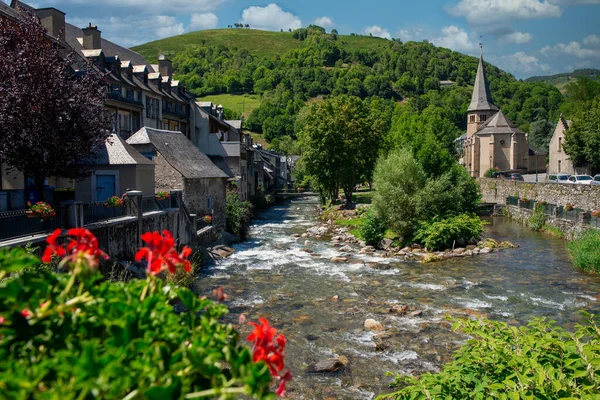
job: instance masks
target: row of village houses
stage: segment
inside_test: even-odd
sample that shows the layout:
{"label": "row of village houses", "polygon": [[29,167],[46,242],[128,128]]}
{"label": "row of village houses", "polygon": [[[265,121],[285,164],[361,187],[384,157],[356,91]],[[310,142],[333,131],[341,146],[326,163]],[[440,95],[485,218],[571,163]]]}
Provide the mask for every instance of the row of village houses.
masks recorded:
{"label": "row of village houses", "polygon": [[[250,200],[261,186],[266,190],[285,187],[290,184],[292,163],[289,158],[264,150],[253,142],[251,135],[243,134],[240,120],[225,120],[223,107],[209,102],[198,102],[173,76],[173,68],[170,60],[160,54],[157,64],[152,64],[139,54],[105,39],[98,28],[90,25],[82,29],[65,22],[65,14],[54,8],[35,9],[18,0],[13,0],[10,7],[0,1],[0,18],[19,19],[22,12],[34,13],[52,38],[58,41],[65,52],[75,51],[80,58],[82,68],[86,68],[88,61],[107,74],[108,97],[104,106],[112,114],[113,132],[106,144],[97,152],[91,177],[79,181],[49,178],[47,198],[51,198],[55,188],[74,188],[75,199],[87,202],[102,202],[113,196],[121,196],[127,189],[143,191],[144,196],[153,196],[157,191],[182,189],[184,202],[190,211],[199,215],[215,214],[215,219],[224,221],[225,185],[235,182],[242,200]],[[1,163],[0,188],[0,211],[24,208],[27,201],[35,201],[37,194],[31,187],[29,177]]]}

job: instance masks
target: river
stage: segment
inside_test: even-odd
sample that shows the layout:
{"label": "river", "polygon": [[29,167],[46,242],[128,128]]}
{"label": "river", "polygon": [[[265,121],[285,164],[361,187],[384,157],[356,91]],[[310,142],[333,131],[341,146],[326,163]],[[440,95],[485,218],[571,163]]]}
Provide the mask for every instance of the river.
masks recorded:
{"label": "river", "polygon": [[[535,317],[548,317],[569,326],[579,320],[578,310],[600,311],[600,277],[582,273],[570,265],[563,241],[531,231],[515,223],[493,218],[486,230],[486,236],[519,244],[519,248],[468,258],[459,258],[428,264],[356,255],[351,263],[333,263],[328,260],[340,252],[326,240],[292,238],[293,233],[301,234],[317,223],[317,205],[306,200],[299,200],[271,208],[253,223],[248,241],[235,246],[236,254],[206,268],[197,284],[197,291],[208,295],[215,287],[222,286],[230,297],[226,302],[231,312],[226,321],[236,324],[241,313],[249,320],[265,317],[287,337],[286,360],[294,376],[287,397],[294,399],[373,399],[377,394],[388,392],[391,378],[384,375],[388,370],[416,374],[428,371],[437,371],[466,340],[464,335],[452,331],[443,315],[477,314],[512,323],[524,323]],[[351,363],[343,370],[335,373],[317,374],[305,372],[307,366],[318,361],[341,355],[346,356]],[[376,319],[386,327],[385,351],[377,351],[373,333],[362,329],[366,318]],[[399,316],[389,313],[390,304],[405,304],[424,313],[417,317]],[[366,266],[365,262],[377,262],[381,268],[373,269]],[[251,328],[244,325],[239,328],[244,338]],[[314,256],[302,250],[307,247],[314,251]]]}

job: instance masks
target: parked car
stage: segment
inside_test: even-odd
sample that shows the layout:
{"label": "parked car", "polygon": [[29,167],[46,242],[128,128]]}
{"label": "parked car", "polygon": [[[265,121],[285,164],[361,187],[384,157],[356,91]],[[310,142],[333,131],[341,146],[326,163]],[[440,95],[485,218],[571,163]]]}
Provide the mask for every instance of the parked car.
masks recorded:
{"label": "parked car", "polygon": [[551,183],[567,183],[569,178],[571,175],[570,174],[560,173],[556,173],[552,174],[548,174],[548,182]]}
{"label": "parked car", "polygon": [[591,181],[591,185],[600,185],[600,174],[596,174],[598,175],[595,175],[592,182]]}
{"label": "parked car", "polygon": [[524,181],[524,180],[523,176],[519,173],[512,173],[508,176],[508,180],[509,179],[513,181]]}
{"label": "parked car", "polygon": [[574,184],[578,184],[591,185],[593,178],[589,175],[573,175],[568,178],[568,179],[567,183]]}

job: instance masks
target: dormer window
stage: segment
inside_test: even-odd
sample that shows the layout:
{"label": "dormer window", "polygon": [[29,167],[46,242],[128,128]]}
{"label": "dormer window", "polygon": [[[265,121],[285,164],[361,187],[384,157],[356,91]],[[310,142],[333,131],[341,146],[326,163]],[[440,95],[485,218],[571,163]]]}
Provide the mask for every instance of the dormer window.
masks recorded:
{"label": "dormer window", "polygon": [[475,115],[470,115],[469,117],[469,121],[470,123],[474,123],[476,122],[475,119]]}

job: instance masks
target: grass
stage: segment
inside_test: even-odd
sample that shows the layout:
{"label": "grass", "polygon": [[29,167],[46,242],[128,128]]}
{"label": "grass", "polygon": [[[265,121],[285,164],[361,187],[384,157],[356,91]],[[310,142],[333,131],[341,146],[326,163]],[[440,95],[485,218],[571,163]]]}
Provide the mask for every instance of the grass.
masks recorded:
{"label": "grass", "polygon": [[600,230],[586,230],[581,237],[570,242],[566,245],[574,265],[582,270],[596,273],[600,272]]}
{"label": "grass", "polygon": [[254,143],[259,144],[263,146],[263,148],[268,148],[269,144],[269,142],[264,138],[263,134],[258,133],[245,130],[244,129],[244,133],[248,133],[252,136]]}
{"label": "grass", "polygon": [[[178,53],[195,46],[206,45],[223,45],[227,47],[242,48],[247,49],[253,56],[260,57],[280,55],[290,50],[302,48],[305,43],[293,38],[292,33],[286,32],[275,32],[252,29],[215,29],[192,32],[155,41],[133,47],[132,50],[141,54],[151,62],[156,62],[159,55],[164,54],[171,58]],[[350,51],[357,49],[372,49],[376,47],[387,47],[391,45],[391,41],[376,37],[339,35],[337,40],[343,49]]]}
{"label": "grass", "polygon": [[565,235],[563,231],[556,227],[549,225],[545,224],[543,228],[542,227],[542,231],[559,238],[564,238]]}
{"label": "grass", "polygon": [[357,193],[353,193],[353,201],[357,204],[371,204],[372,200],[372,197],[373,193],[371,192],[355,192]]}
{"label": "grass", "polygon": [[224,106],[224,107],[242,115],[245,120],[252,112],[255,109],[260,106],[261,102],[260,97],[255,95],[248,95],[218,94],[216,95],[210,95],[198,98],[197,101],[210,101],[215,104],[219,105],[220,104]]}

